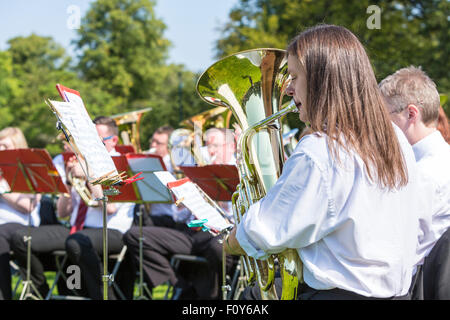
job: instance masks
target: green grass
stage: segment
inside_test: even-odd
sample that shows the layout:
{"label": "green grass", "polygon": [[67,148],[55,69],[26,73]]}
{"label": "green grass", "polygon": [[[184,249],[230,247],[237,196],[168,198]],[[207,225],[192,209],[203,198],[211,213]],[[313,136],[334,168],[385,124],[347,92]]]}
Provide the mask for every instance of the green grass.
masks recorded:
{"label": "green grass", "polygon": [[[23,279],[19,278],[17,274],[12,275],[12,290],[14,290],[17,283],[17,289],[13,297],[13,300],[19,300],[23,287],[23,282],[22,284]],[[163,300],[165,293],[167,289],[167,285],[163,284],[153,289],[152,296],[153,300]],[[55,276],[55,272],[51,271],[45,273],[46,279],[50,289],[54,281]],[[138,284],[136,282],[134,289],[134,296],[135,298],[139,296],[138,288]],[[56,286],[54,290],[54,295],[58,295],[58,290]]]}

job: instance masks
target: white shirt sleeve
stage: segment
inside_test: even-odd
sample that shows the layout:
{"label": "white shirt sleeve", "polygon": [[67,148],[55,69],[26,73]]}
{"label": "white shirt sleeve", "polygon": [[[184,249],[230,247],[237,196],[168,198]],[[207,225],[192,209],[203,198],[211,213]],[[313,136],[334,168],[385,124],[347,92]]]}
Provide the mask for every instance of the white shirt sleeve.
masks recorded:
{"label": "white shirt sleeve", "polygon": [[241,221],[237,228],[237,240],[248,255],[260,259],[266,259],[270,254],[280,252],[287,248],[302,248],[316,242],[334,230],[336,222],[333,218],[336,210],[330,196],[330,184],[327,180],[326,168],[321,168],[305,153],[300,152],[292,155],[285,164],[282,174],[276,183],[269,191],[265,197],[258,202],[252,205]]}

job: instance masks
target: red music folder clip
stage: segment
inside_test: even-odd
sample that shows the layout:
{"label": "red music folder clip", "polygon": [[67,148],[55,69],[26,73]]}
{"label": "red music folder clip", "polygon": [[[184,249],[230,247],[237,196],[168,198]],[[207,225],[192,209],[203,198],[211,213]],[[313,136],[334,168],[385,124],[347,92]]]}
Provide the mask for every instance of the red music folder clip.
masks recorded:
{"label": "red music folder clip", "polygon": [[46,149],[31,149],[17,149],[0,151],[0,168],[3,176],[10,186],[11,192],[24,193],[44,193],[48,194],[69,193],[67,188],[53,163],[50,155]]}
{"label": "red music folder clip", "polygon": [[236,166],[232,165],[207,165],[203,166],[181,166],[180,168],[190,180],[196,184],[212,199],[216,201],[231,201],[232,194],[234,193],[239,182],[239,175]]}

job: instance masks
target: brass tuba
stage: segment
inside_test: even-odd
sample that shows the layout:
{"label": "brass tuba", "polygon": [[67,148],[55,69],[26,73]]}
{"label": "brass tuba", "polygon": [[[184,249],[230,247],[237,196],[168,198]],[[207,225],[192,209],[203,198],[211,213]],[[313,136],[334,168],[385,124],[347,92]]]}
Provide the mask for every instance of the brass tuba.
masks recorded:
{"label": "brass tuba", "polygon": [[[225,106],[231,110],[242,130],[239,140],[237,161],[240,177],[240,183],[232,197],[233,211],[236,223],[240,222],[242,216],[253,203],[261,199],[274,184],[280,175],[284,161],[284,153],[281,132],[281,118],[288,113],[297,110],[294,104],[282,104],[284,92],[288,83],[287,64],[285,50],[270,49],[257,49],[240,52],[220,60],[207,69],[200,77],[197,84],[197,91],[201,98],[211,104],[218,106]],[[283,285],[281,299],[295,299],[297,291],[298,282],[302,280],[302,266],[296,250],[291,249],[286,250],[265,260],[258,260],[244,255],[242,259],[248,282],[258,281],[263,299],[278,299],[274,284],[275,262],[278,259]]]}
{"label": "brass tuba", "polygon": [[116,123],[119,129],[119,137],[122,144],[127,145],[131,145],[134,147],[136,154],[141,152],[140,136],[139,132],[140,122],[143,115],[145,113],[152,110],[152,108],[143,108],[145,109],[134,110],[136,111],[127,112],[110,116]]}

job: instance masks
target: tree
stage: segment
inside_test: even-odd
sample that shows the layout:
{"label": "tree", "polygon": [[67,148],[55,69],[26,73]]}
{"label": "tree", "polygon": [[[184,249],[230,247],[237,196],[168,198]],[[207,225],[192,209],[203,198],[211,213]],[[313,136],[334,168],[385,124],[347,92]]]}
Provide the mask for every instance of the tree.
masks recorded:
{"label": "tree", "polygon": [[99,85],[114,96],[124,98],[123,104],[127,104],[136,100],[148,99],[153,88],[158,87],[160,70],[164,66],[170,41],[162,37],[166,26],[161,20],[156,19],[153,8],[154,2],[150,0],[98,0],[93,3],[83,19],[81,27],[78,32],[80,38],[74,42],[81,53],[78,67],[85,79],[98,81]]}
{"label": "tree", "polygon": [[[384,0],[357,0],[341,1],[323,0],[311,1],[265,0],[241,0],[230,13],[229,20],[222,29],[223,37],[216,42],[216,55],[220,57],[242,50],[258,47],[270,47],[285,48],[290,40],[299,32],[309,27],[322,23],[342,25],[355,33],[366,47],[374,66],[379,81],[396,70],[409,65],[420,65],[436,82],[441,92],[446,93],[450,90],[450,86],[448,78],[450,45],[449,40],[448,15],[450,4],[449,0],[416,0],[412,1],[400,0],[396,1]],[[372,13],[366,9],[375,4],[380,10],[380,28],[369,29],[368,20]]]}
{"label": "tree", "polygon": [[[322,23],[341,25],[346,27],[357,35],[366,48],[373,64],[376,76],[379,81],[400,68],[412,65],[421,66],[436,83],[440,92],[448,94],[450,87],[448,76],[450,65],[449,55],[450,49],[448,21],[450,4],[449,0],[400,0],[396,1],[384,0],[354,0],[344,1],[322,0],[313,1],[263,0],[240,0],[236,7],[229,13],[229,20],[222,29],[222,37],[216,43],[216,56],[221,57],[243,50],[260,47],[286,48],[289,41],[297,34],[306,28]],[[370,5],[376,5],[380,10],[380,28],[368,28],[368,21],[373,13],[368,9]],[[292,126],[301,125],[290,115],[288,123]]]}
{"label": "tree", "polygon": [[[87,83],[78,78],[77,73],[70,69],[70,58],[66,55],[65,50],[50,37],[41,37],[34,34],[27,37],[17,37],[9,40],[9,50],[0,53],[0,70],[9,70],[10,76],[6,78],[10,94],[6,96],[5,106],[0,113],[7,109],[6,116],[0,119],[2,126],[19,126],[24,132],[30,146],[48,149],[51,155],[61,150],[55,138],[58,133],[55,127],[56,119],[44,101],[46,99],[61,100],[55,87],[57,83],[80,90],[83,94],[83,98],[90,111],[97,112],[104,109],[105,104],[112,106],[114,101],[110,95],[100,90],[93,82]],[[1,56],[7,57],[2,61]]]}
{"label": "tree", "polygon": [[[167,124],[179,127],[180,104],[179,99],[181,95],[183,115],[187,117],[211,107],[202,101],[195,92],[196,75],[186,69],[181,65],[166,65],[166,61],[170,42],[162,36],[166,26],[161,20],[156,19],[153,8],[155,1],[145,0],[96,0],[83,18],[81,27],[78,33],[80,38],[75,41],[80,53],[80,60],[78,68],[81,72],[82,77],[88,81],[96,81],[101,89],[112,95],[116,101],[114,108],[103,111],[103,115],[112,115],[144,108],[151,107],[152,111],[143,115],[140,129],[142,137],[141,141],[145,143],[157,127]],[[182,82],[181,94],[179,86]]]}

